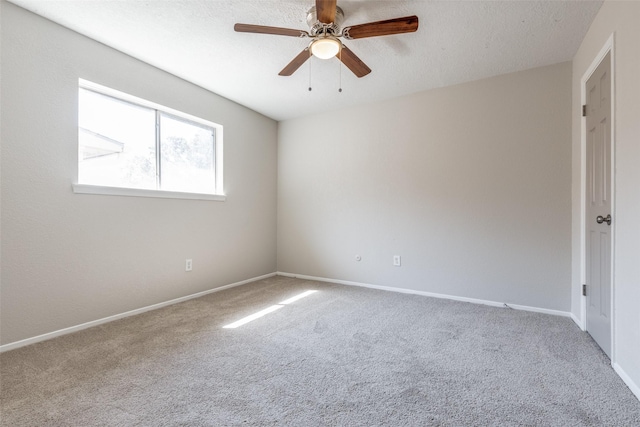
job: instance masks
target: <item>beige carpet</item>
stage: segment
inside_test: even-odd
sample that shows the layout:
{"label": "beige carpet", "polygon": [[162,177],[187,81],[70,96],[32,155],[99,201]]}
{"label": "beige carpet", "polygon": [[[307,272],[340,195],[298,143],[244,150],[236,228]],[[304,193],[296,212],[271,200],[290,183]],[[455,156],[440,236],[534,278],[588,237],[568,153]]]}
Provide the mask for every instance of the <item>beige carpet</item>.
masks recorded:
{"label": "beige carpet", "polygon": [[[609,362],[593,341],[566,318],[416,296],[281,277],[275,277],[1,354],[1,426],[230,426],[235,425],[354,426],[640,426],[640,403],[610,367]],[[233,330],[222,327],[273,305],[280,305],[275,311]],[[309,289],[319,291],[289,304],[278,304]]]}

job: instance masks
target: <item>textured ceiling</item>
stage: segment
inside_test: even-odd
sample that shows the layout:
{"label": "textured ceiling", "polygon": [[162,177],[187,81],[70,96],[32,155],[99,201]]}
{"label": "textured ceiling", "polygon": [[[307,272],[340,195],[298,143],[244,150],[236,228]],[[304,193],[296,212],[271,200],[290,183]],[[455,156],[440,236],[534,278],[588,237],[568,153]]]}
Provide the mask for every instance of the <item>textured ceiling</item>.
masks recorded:
{"label": "textured ceiling", "polygon": [[[315,2],[310,0],[8,0],[31,11],[275,119],[281,120],[502,74],[572,60],[602,1],[489,1],[365,0],[337,1],[345,15],[344,26],[416,14],[420,20],[420,28],[414,33],[346,41],[346,45],[374,71],[359,80],[336,59],[322,60],[311,58],[291,77],[280,77],[277,73],[307,45],[309,39],[233,32],[235,22],[308,30],[305,13]],[[308,92],[309,80],[314,90]]]}

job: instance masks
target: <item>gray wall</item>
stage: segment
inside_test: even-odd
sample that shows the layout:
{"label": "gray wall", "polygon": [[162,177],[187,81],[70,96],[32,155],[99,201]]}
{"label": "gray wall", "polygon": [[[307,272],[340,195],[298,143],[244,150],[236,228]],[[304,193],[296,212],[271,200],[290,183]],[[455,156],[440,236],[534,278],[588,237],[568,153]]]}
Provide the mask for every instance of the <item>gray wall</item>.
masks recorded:
{"label": "gray wall", "polygon": [[638,101],[640,94],[640,2],[607,1],[602,6],[573,61],[573,251],[573,274],[572,313],[579,321],[584,322],[582,315],[582,297],[580,291],[582,280],[582,232],[581,209],[584,198],[581,192],[582,156],[581,132],[582,120],[579,114],[581,102],[581,79],[609,38],[614,33],[614,67],[615,125],[614,212],[613,237],[614,257],[613,262],[615,319],[614,340],[612,359],[614,367],[640,399],[640,105]]}
{"label": "gray wall", "polygon": [[[564,63],[426,92],[367,106],[280,122],[278,149],[278,271],[502,302],[568,312],[571,306],[571,63]],[[402,267],[392,267],[392,255],[402,255]]]}
{"label": "gray wall", "polygon": [[[276,270],[276,212],[277,122],[7,3],[2,2],[1,197],[2,266],[1,277],[1,330],[0,343],[4,344],[269,273]],[[78,78],[82,78],[224,125],[224,161],[226,202],[87,195],[73,194],[71,186],[77,176],[77,102]],[[184,272],[185,258],[193,258],[193,272]]]}

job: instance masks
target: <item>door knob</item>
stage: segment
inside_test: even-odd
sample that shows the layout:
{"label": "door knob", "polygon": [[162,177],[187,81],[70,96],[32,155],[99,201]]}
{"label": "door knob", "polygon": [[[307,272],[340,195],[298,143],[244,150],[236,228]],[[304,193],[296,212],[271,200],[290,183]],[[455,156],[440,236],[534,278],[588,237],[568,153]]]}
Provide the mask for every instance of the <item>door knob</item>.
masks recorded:
{"label": "door knob", "polygon": [[604,222],[608,223],[607,224],[607,225],[611,225],[611,223],[612,219],[610,214],[605,217],[601,216],[597,216],[596,221],[598,224],[602,224]]}

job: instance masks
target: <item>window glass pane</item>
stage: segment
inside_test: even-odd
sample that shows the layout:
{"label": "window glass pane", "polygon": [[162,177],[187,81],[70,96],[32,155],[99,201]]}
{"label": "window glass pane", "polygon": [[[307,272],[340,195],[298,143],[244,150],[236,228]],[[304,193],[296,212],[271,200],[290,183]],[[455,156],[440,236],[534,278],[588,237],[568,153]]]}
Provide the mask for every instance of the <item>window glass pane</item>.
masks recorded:
{"label": "window glass pane", "polygon": [[214,154],[214,128],[204,126],[181,120],[175,117],[162,114],[160,119],[161,161],[161,190],[189,192],[215,194]]}
{"label": "window glass pane", "polygon": [[91,91],[84,89],[79,89],[79,171],[78,182],[82,184],[148,189],[156,189],[155,111]]}

